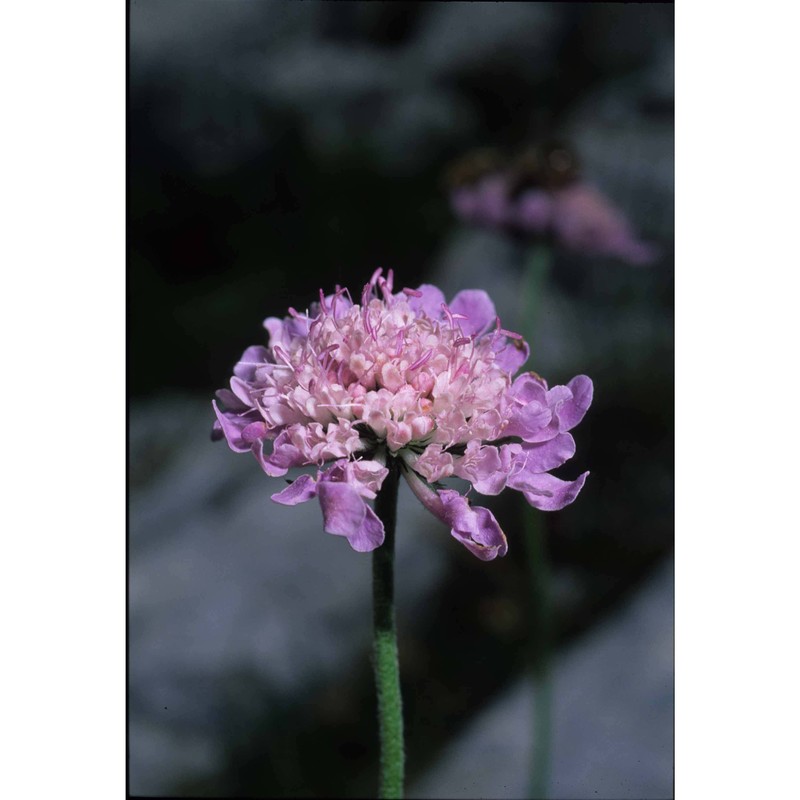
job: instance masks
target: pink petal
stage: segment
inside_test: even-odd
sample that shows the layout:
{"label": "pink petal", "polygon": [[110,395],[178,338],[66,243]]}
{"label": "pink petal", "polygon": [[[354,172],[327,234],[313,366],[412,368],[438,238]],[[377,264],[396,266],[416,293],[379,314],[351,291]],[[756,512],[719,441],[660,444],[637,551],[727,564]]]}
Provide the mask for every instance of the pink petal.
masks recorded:
{"label": "pink petal", "polygon": [[496,342],[491,346],[495,352],[495,364],[512,375],[516,373],[519,369],[527,360],[530,354],[530,349],[528,344],[523,340],[509,339],[498,335]]}
{"label": "pink petal", "polygon": [[563,481],[547,473],[527,477],[523,493],[528,503],[539,510],[548,511],[557,511],[572,503],[576,499],[584,484],[589,472],[585,472],[572,482]]}
{"label": "pink petal", "polygon": [[438,493],[443,505],[443,517],[451,527],[451,535],[480,559],[487,561],[506,554],[507,550],[507,539],[491,511],[482,507],[471,507],[466,498],[452,490],[440,490]]}
{"label": "pink petal", "polygon": [[353,487],[345,483],[328,481],[319,483],[317,491],[323,513],[324,530],[329,533],[346,537],[352,548],[359,552],[368,552],[379,546],[384,541],[384,529],[381,522]]}
{"label": "pink petal", "polygon": [[417,291],[421,293],[421,297],[408,297],[408,306],[416,313],[421,312],[425,313],[430,318],[436,320],[442,316],[441,307],[445,300],[444,294],[435,286],[428,284],[423,284],[417,287]]}
{"label": "pink petal", "polygon": [[261,346],[252,346],[247,348],[234,368],[234,375],[239,378],[245,381],[252,381],[255,376],[255,369],[263,364],[271,361],[268,350]]}
{"label": "pink petal", "polygon": [[593,397],[593,384],[590,378],[584,375],[580,375],[573,378],[567,385],[571,392],[572,398],[563,403],[558,410],[561,432],[570,430],[580,423],[591,404]]}
{"label": "pink petal", "polygon": [[211,402],[218,420],[220,427],[231,450],[240,453],[249,451],[252,446],[251,442],[245,441],[242,435],[244,430],[257,418],[257,412],[250,412],[242,416],[232,412],[225,412],[221,411],[216,402],[216,400]]}
{"label": "pink petal", "polygon": [[276,493],[271,496],[272,500],[280,504],[291,506],[306,502],[316,496],[317,492],[316,480],[310,475],[302,475],[280,492]]}
{"label": "pink petal", "polygon": [[522,472],[532,475],[547,472],[560,466],[575,455],[576,449],[573,437],[567,433],[554,436],[550,441],[529,445],[523,445],[523,461]]}
{"label": "pink petal", "polygon": [[468,319],[460,321],[461,327],[466,335],[477,335],[483,332],[496,321],[495,305],[484,290],[464,290],[455,295],[449,306],[450,310],[454,313],[464,315]]}

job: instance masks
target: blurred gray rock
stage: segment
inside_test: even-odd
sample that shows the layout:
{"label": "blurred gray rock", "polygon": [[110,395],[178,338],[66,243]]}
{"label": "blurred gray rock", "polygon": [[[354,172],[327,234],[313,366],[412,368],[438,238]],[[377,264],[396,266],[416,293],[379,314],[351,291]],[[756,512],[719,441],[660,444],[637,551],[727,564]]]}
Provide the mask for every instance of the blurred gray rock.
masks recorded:
{"label": "blurred gray rock", "polygon": [[661,46],[649,67],[630,76],[609,81],[592,92],[571,111],[565,126],[565,134],[575,145],[584,164],[587,178],[598,185],[629,218],[636,229],[646,236],[669,240],[674,234],[674,57],[673,47]]}
{"label": "blurred gray rock", "polygon": [[[233,454],[224,443],[209,442],[212,414],[209,401],[183,397],[160,398],[132,408],[130,422],[131,460],[129,610],[130,777],[132,794],[166,794],[177,781],[213,776],[223,762],[232,731],[254,718],[269,718],[271,702],[299,696],[306,686],[331,678],[366,653],[371,637],[371,558],[353,551],[344,539],[323,533],[320,511],[315,501],[292,509],[272,503],[268,496],[285,484],[264,476],[251,456]],[[454,545],[445,531],[406,491],[401,493],[398,545],[398,615],[415,615],[444,572],[446,547]]]}
{"label": "blurred gray rock", "polygon": [[263,124],[263,103],[241,80],[237,66],[243,55],[255,50],[275,50],[289,39],[297,46],[314,33],[318,18],[318,4],[300,3],[265,3],[258,0],[204,0],[200,3],[193,0],[134,0],[130,10],[130,92],[134,104],[143,96],[147,105],[148,122],[161,138],[175,146],[197,173],[203,175],[220,175],[268,149],[278,133]]}
{"label": "blurred gray rock", "polygon": [[529,78],[539,76],[553,65],[562,17],[556,6],[545,4],[435,4],[419,15],[418,30],[403,46],[381,49],[371,44],[358,29],[368,17],[368,9],[355,6],[342,24],[348,35],[330,36],[330,13],[324,4],[239,2],[235,3],[139,0],[131,8],[131,95],[148,83],[180,96],[181,114],[175,114],[172,101],[150,111],[152,122],[167,138],[181,143],[184,154],[201,173],[223,172],[264,149],[271,132],[262,122],[264,111],[290,111],[300,119],[308,145],[320,156],[337,155],[356,143],[367,147],[382,166],[400,174],[415,169],[440,152],[443,144],[468,139],[477,133],[475,110],[449,83],[462,73],[495,64]]}
{"label": "blurred gray rock", "polygon": [[[571,650],[558,658],[554,666],[552,767],[550,793],[552,800],[590,798],[665,798],[673,796],[673,722],[674,700],[673,657],[673,622],[674,572],[671,562],[658,571],[621,612],[588,635]],[[532,744],[531,716],[534,702],[528,682],[520,681],[476,718],[442,758],[408,793],[410,798],[516,798],[529,796],[528,767]]]}
{"label": "blurred gray rock", "polygon": [[409,49],[408,61],[433,78],[453,75],[465,70],[477,69],[499,61],[507,65],[511,60],[523,74],[535,75],[551,62],[558,44],[561,21],[559,6],[547,3],[489,3],[451,2],[434,4],[416,41]]}
{"label": "blurred gray rock", "polygon": [[463,77],[505,75],[514,83],[530,85],[532,94],[522,129],[542,110],[532,88],[555,75],[559,49],[568,30],[578,26],[588,58],[597,64],[599,74],[616,76],[577,108],[569,128],[601,185],[654,234],[668,233],[662,199],[642,190],[655,180],[655,192],[671,192],[671,163],[661,157],[671,148],[671,120],[665,125],[643,123],[637,103],[644,97],[663,99],[671,92],[672,12],[657,6],[597,4],[576,11],[550,3],[436,3],[421,11],[397,11],[395,16],[413,15],[407,38],[390,47],[371,42],[369,30],[382,13],[378,4],[341,4],[335,13],[324,3],[265,3],[254,0],[192,2],[188,0],[137,0],[131,7],[131,96],[144,86],[166,93],[149,111],[152,124],[176,144],[200,173],[220,173],[269,148],[271,137],[281,135],[267,120],[276,112],[292,112],[307,143],[318,156],[333,157],[356,145],[368,149],[381,167],[399,175],[424,166],[448,147],[485,138],[475,99],[457,87]]}
{"label": "blurred gray rock", "polygon": [[130,63],[133,88],[141,81],[164,69],[186,73],[205,64],[217,70],[224,69],[224,59],[253,47],[275,46],[289,38],[296,40],[313,36],[318,26],[320,4],[284,3],[266,3],[261,0],[168,0],[132,0],[130,8]]}

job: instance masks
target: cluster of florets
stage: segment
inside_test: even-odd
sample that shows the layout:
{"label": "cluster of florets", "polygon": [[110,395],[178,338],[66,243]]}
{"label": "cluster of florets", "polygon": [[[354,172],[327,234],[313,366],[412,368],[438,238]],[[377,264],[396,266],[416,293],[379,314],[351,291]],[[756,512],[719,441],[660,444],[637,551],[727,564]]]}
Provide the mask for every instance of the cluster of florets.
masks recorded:
{"label": "cluster of florets", "polygon": [[269,318],[263,323],[269,334],[269,346],[250,346],[235,367],[229,389],[217,391],[215,432],[237,452],[251,451],[268,476],[283,476],[292,468],[314,466],[317,472],[302,475],[271,498],[289,506],[318,497],[326,532],[345,536],[356,551],[370,551],[383,543],[384,526],[366,501],[376,498],[390,466],[397,465],[420,501],[451,528],[452,535],[484,561],[506,553],[508,543],[490,510],[471,506],[467,498],[441,482],[450,477],[466,479],[480,494],[495,495],[507,487],[521,491],[533,507],[554,511],[575,500],[588,472],[573,481],[561,481],[548,473],[574,455],[576,445],[568,431],[580,421],[592,399],[592,383],[585,375],[552,389],[535,373],[527,372],[512,380],[530,353],[520,335],[503,329],[488,294],[478,290],[461,291],[447,304],[441,291],[430,284],[393,293],[392,274],[377,270],[355,304],[346,288],[324,295],[304,314],[290,308],[287,319]]}

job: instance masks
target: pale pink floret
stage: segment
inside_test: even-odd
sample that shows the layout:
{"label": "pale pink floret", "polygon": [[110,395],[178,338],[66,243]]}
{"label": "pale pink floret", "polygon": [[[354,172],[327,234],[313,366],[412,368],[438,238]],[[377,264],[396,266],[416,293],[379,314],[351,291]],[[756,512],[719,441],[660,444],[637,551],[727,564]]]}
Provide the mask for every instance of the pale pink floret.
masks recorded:
{"label": "pale pink floret", "polygon": [[395,459],[413,490],[431,512],[450,526],[452,535],[480,558],[491,559],[506,552],[505,536],[489,510],[472,507],[466,498],[438,483],[454,475],[467,480],[482,494],[495,495],[506,487],[519,490],[537,508],[554,511],[573,501],[583,484],[585,474],[573,482],[560,481],[547,473],[574,455],[574,442],[567,432],[579,422],[591,402],[592,382],[583,375],[551,390],[534,372],[512,377],[528,357],[528,347],[519,335],[502,329],[489,296],[479,289],[459,292],[448,305],[438,288],[426,285],[393,293],[391,270],[385,279],[378,269],[355,304],[345,289],[320,298],[306,314],[291,309],[287,319],[268,318],[269,347],[248,347],[234,370],[230,389],[217,392],[215,430],[237,452],[252,451],[265,473],[279,477],[295,467],[316,466],[316,475],[303,475],[272,498],[289,506],[318,497],[327,533],[345,536],[356,551],[369,551],[383,543],[384,527],[366,501],[374,499],[388,473],[387,462]]}

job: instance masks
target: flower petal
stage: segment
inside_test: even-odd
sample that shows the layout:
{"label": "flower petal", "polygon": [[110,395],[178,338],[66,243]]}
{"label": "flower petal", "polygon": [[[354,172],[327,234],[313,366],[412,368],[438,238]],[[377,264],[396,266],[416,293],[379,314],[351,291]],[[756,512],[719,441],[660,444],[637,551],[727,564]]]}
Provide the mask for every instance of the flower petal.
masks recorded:
{"label": "flower petal", "polygon": [[436,320],[442,316],[441,306],[445,301],[445,296],[438,287],[428,284],[423,284],[418,286],[416,291],[421,293],[421,297],[416,297],[412,296],[408,298],[408,304],[412,311],[425,313],[430,318]]}
{"label": "flower petal", "polygon": [[580,492],[589,473],[587,471],[571,482],[561,480],[548,473],[544,473],[537,475],[529,475],[522,490],[525,497],[529,504],[540,510],[547,511],[557,511],[572,503]]}
{"label": "flower petal", "polygon": [[242,437],[243,432],[252,423],[258,421],[259,417],[257,412],[253,411],[242,415],[232,412],[222,412],[215,401],[211,401],[222,432],[231,450],[241,453],[249,451],[253,445]]}
{"label": "flower petal", "polygon": [[317,495],[317,487],[316,480],[310,475],[306,474],[299,477],[285,488],[281,491],[276,493],[271,496],[272,500],[280,504],[291,506],[306,502]]}
{"label": "flower petal", "polygon": [[520,403],[525,404],[534,399],[545,403],[548,386],[546,381],[536,373],[532,371],[528,371],[518,376],[514,381],[510,390],[510,395],[516,399]]}
{"label": "flower petal", "polygon": [[323,514],[324,530],[331,534],[345,536],[353,549],[359,552],[368,552],[379,546],[384,541],[384,528],[381,522],[353,487],[346,483],[328,481],[319,483],[317,490]]}
{"label": "flower petal", "polygon": [[497,318],[494,304],[485,291],[481,290],[464,290],[457,293],[449,305],[450,310],[455,313],[464,315],[467,319],[460,321],[461,327],[466,335],[477,335],[485,331]]}
{"label": "flower petal", "polygon": [[494,363],[512,375],[516,373],[521,366],[526,362],[530,354],[530,349],[528,343],[521,339],[510,339],[499,335],[491,347],[495,352]]}
{"label": "flower petal", "polygon": [[250,395],[250,388],[246,382],[234,376],[230,380],[231,392],[227,393],[233,395],[237,400],[239,405],[241,405],[245,408],[254,408],[254,404]]}
{"label": "flower petal", "polygon": [[374,550],[383,543],[385,536],[385,532],[383,524],[369,505],[365,504],[365,517],[361,527],[355,536],[349,537],[349,541],[354,550],[361,552],[368,552]]}
{"label": "flower petal", "polygon": [[554,424],[552,433],[548,428],[553,418],[553,414],[548,402],[548,395],[545,384],[534,373],[524,373],[515,380],[509,393],[513,401],[512,407],[509,413],[509,423],[504,432],[508,436],[518,436],[525,441],[533,442],[542,440],[541,435],[546,441],[558,432],[558,426]]}
{"label": "flower petal", "polygon": [[543,473],[558,467],[574,456],[576,449],[573,437],[568,433],[559,434],[548,441],[534,444],[523,444],[522,452],[521,470],[509,482],[510,488],[516,488],[514,483],[519,481],[522,474],[533,475]]}
{"label": "flower petal", "polygon": [[268,456],[264,456],[263,446],[259,444],[253,444],[253,452],[259,464],[266,474],[276,478],[285,474],[292,467],[302,466],[307,463],[303,455],[297,447],[291,443],[289,433],[285,430],[274,440],[272,453]]}
{"label": "flower petal", "polygon": [[507,550],[507,539],[491,511],[482,507],[471,507],[467,499],[454,490],[440,490],[438,493],[443,505],[443,517],[451,527],[451,535],[481,560],[487,561],[506,554]]}
{"label": "flower petal", "polygon": [[[245,412],[254,408],[251,402],[245,403],[242,398],[229,389],[220,389],[215,392],[216,400],[221,403],[227,412]],[[239,380],[234,378],[232,380]]]}
{"label": "flower petal", "polygon": [[590,378],[584,375],[580,375],[573,378],[567,385],[572,394],[572,398],[566,401],[559,407],[557,412],[562,432],[570,430],[580,423],[591,404],[593,397],[593,384]]}
{"label": "flower petal", "polygon": [[388,469],[377,461],[369,460],[350,461],[346,459],[339,459],[331,464],[320,476],[320,482],[347,483],[363,498],[374,499],[388,473]]}
{"label": "flower petal", "polygon": [[493,446],[481,446],[479,441],[473,440],[468,445],[465,455],[458,460],[455,465],[454,474],[471,482],[478,492],[485,495],[497,495],[504,489],[506,484],[513,459],[507,445],[500,449]]}
{"label": "flower petal", "polygon": [[266,438],[268,434],[267,427],[263,420],[258,420],[249,424],[242,430],[241,435],[243,441],[251,445]]}
{"label": "flower petal", "polygon": [[255,345],[247,348],[234,368],[234,375],[238,378],[244,381],[253,381],[255,377],[255,372],[258,367],[271,360],[267,349],[259,345]]}
{"label": "flower petal", "polygon": [[432,514],[451,528],[451,535],[479,558],[487,561],[506,554],[507,550],[507,542],[502,530],[490,510],[480,507],[472,508],[467,499],[454,490],[434,490],[411,469],[405,469],[403,473],[413,493]]}

